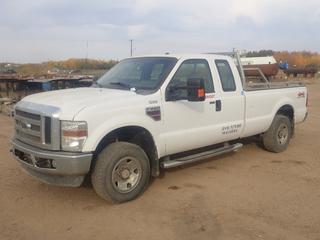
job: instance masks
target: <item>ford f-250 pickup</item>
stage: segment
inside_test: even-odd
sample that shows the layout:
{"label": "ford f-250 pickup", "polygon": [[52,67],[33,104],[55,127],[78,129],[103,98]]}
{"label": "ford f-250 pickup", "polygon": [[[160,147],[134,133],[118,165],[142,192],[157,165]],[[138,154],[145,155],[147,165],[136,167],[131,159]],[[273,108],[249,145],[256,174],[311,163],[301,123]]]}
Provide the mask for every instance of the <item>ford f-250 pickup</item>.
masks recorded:
{"label": "ford f-250 pickup", "polygon": [[295,124],[304,121],[307,115],[307,89],[301,83],[272,83],[261,74],[262,82],[248,82],[238,54],[235,52],[228,54],[174,55],[135,57],[123,60],[104,75],[92,87],[46,92],[27,96],[15,105],[15,132],[12,142],[12,153],[26,171],[31,175],[46,183],[61,186],[81,186],[86,176],[91,177],[93,188],[100,197],[113,202],[124,202],[134,199],[145,190],[151,177],[159,176],[160,170],[195,162],[203,159],[237,150],[243,146],[238,139],[259,135],[265,149],[276,153],[285,151],[294,132]]}

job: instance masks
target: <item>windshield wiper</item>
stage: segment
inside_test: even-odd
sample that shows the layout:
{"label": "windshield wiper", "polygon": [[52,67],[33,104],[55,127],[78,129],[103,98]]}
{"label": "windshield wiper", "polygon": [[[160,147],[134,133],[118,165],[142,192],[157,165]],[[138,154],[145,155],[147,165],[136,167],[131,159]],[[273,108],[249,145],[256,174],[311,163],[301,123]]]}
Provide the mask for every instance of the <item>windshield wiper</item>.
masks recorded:
{"label": "windshield wiper", "polygon": [[109,84],[113,85],[117,85],[123,87],[124,87],[130,90],[130,89],[135,88],[130,85],[123,82],[110,82]]}

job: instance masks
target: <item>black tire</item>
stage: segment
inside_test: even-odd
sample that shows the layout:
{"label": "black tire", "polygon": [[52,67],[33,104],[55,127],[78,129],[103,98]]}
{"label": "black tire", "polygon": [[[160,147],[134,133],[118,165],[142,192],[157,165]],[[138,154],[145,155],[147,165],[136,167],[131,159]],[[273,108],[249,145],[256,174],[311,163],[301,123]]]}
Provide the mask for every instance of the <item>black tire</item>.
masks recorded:
{"label": "black tire", "polygon": [[150,165],[148,157],[142,149],[137,145],[125,142],[116,142],[109,145],[99,154],[91,176],[93,188],[100,197],[108,201],[115,203],[120,203],[132,200],[139,196],[147,188],[150,178]]}
{"label": "black tire", "polygon": [[[263,136],[263,137],[262,141],[265,149],[271,152],[278,153],[282,152],[286,150],[289,144],[290,140],[292,136],[292,126],[290,121],[288,117],[283,115],[278,114],[280,115],[276,115],[269,129]],[[285,136],[286,133],[286,138]]]}

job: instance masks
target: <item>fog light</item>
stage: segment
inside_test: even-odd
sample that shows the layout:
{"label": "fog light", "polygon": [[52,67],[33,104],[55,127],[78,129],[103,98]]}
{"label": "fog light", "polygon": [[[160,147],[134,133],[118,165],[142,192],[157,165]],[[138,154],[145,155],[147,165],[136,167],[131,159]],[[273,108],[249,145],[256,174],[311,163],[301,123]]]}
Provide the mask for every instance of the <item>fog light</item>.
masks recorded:
{"label": "fog light", "polygon": [[38,158],[36,158],[36,162],[35,165],[40,168],[45,168],[54,169],[56,168],[56,164],[54,160],[50,159]]}
{"label": "fog light", "polygon": [[56,169],[57,165],[55,160],[51,160],[51,164],[54,169]]}

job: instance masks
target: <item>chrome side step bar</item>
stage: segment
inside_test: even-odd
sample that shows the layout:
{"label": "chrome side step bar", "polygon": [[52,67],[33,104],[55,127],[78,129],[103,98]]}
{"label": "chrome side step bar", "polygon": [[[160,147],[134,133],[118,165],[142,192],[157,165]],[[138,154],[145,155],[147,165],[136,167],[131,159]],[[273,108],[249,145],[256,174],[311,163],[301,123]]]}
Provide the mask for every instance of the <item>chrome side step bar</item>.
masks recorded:
{"label": "chrome side step bar", "polygon": [[218,148],[213,150],[203,152],[172,160],[170,160],[170,158],[165,159],[161,164],[161,168],[162,168],[166,169],[184,165],[196,162],[212,157],[238,150],[239,149],[244,145],[240,143],[235,143],[237,144],[230,145],[226,145],[223,147]]}

